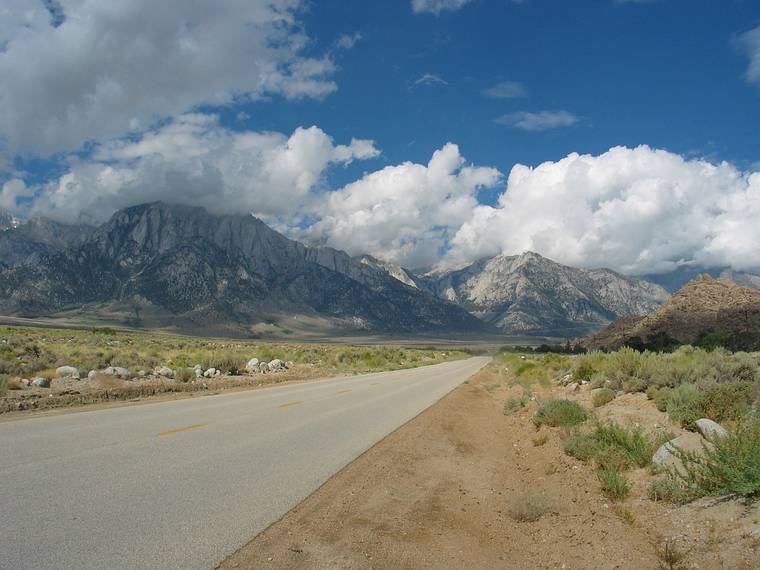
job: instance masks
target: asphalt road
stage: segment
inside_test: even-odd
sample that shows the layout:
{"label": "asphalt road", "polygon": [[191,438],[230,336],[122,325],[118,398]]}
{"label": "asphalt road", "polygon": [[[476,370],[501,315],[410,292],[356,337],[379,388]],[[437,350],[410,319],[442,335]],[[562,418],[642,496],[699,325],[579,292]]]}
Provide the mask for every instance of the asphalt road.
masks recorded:
{"label": "asphalt road", "polygon": [[211,568],[304,499],[328,478],[396,428],[427,408],[487,363],[488,357],[477,358],[401,371],[372,374],[198,398],[29,419],[0,423],[0,569],[46,568],[107,569],[116,568]]}

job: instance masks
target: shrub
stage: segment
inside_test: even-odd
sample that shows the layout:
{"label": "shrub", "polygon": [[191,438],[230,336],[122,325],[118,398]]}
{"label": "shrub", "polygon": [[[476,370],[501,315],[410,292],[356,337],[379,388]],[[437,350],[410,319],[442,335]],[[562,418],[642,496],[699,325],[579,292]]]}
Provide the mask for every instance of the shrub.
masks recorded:
{"label": "shrub", "polygon": [[592,403],[594,408],[600,407],[614,400],[616,396],[616,392],[608,388],[602,388],[594,393],[592,399]]}
{"label": "shrub", "polygon": [[548,435],[546,434],[542,434],[532,439],[532,442],[534,447],[538,447],[542,446],[546,444],[548,440]]}
{"label": "shrub", "polygon": [[533,418],[533,423],[538,427],[545,425],[553,427],[570,427],[578,425],[584,422],[588,417],[588,412],[576,402],[564,399],[557,399],[544,402],[536,413]]}
{"label": "shrub", "polygon": [[625,456],[632,466],[644,467],[650,463],[653,455],[661,444],[666,440],[666,436],[649,435],[640,427],[628,428],[614,422],[608,422],[597,426],[594,435],[601,446],[614,448],[620,450]]}
{"label": "shrub", "polygon": [[623,500],[629,495],[631,488],[630,482],[621,471],[606,469],[600,469],[597,473],[603,493],[611,499],[616,500]]}
{"label": "shrub", "polygon": [[564,440],[563,445],[565,453],[582,461],[587,462],[594,458],[599,451],[599,443],[593,434],[585,434],[577,433],[571,435]]}
{"label": "shrub", "polygon": [[688,500],[684,487],[672,478],[668,477],[653,480],[648,489],[648,497],[654,501],[662,501],[680,504]]}
{"label": "shrub", "polygon": [[511,505],[509,511],[512,518],[519,522],[534,522],[541,518],[544,514],[549,511],[549,503],[545,497],[538,495],[528,495],[516,498]]}
{"label": "shrub", "polygon": [[704,417],[720,422],[731,420],[736,420],[745,415],[748,410],[753,398],[753,383],[744,381],[718,385],[704,392],[699,399],[699,406]]}
{"label": "shrub", "polygon": [[760,416],[754,415],[747,419],[725,437],[712,439],[712,447],[705,448],[702,453],[676,450],[677,455],[683,464],[683,469],[673,469],[667,474],[673,483],[682,487],[687,498],[695,498],[704,496],[737,495],[748,497],[760,497]]}
{"label": "shrub", "polygon": [[519,397],[512,397],[506,400],[504,405],[503,410],[504,415],[510,415],[521,409],[526,406],[529,400],[526,396],[521,396]]}
{"label": "shrub", "polygon": [[195,379],[195,373],[194,369],[186,367],[182,367],[175,370],[175,379],[179,382],[183,383],[187,383]]}
{"label": "shrub", "polygon": [[8,383],[9,379],[8,375],[4,374],[0,374],[0,395],[4,395],[7,391],[8,387]]}

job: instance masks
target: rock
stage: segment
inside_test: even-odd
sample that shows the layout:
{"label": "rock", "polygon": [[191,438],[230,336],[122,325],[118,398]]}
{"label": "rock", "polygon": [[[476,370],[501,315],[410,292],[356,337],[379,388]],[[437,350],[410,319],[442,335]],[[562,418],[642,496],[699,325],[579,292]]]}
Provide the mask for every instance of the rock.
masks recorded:
{"label": "rock", "polygon": [[695,422],[698,431],[705,439],[711,440],[715,437],[724,437],[728,435],[728,431],[715,421],[703,417]]}
{"label": "rock", "polygon": [[695,433],[689,432],[665,443],[657,450],[652,459],[652,464],[658,467],[671,467],[681,464],[674,452],[675,447],[684,451],[701,452],[704,448],[706,442],[699,434]]}
{"label": "rock", "polygon": [[35,377],[31,379],[31,385],[37,387],[45,388],[49,388],[50,386],[50,381],[48,378],[42,377]]}
{"label": "rock", "polygon": [[573,379],[572,374],[566,374],[559,379],[559,383],[564,386],[566,386],[571,383],[572,383]]}
{"label": "rock", "polygon": [[166,366],[161,366],[161,367],[157,369],[156,373],[160,376],[168,378],[173,378],[175,374],[174,372],[175,371],[170,368]]}
{"label": "rock", "polygon": [[29,387],[31,383],[29,379],[25,379],[25,378],[20,380],[21,384],[25,387]]}
{"label": "rock", "polygon": [[277,359],[273,359],[273,360],[269,362],[268,367],[270,371],[278,371],[284,369],[283,363],[281,360]]}
{"label": "rock", "polygon": [[579,384],[574,382],[569,384],[566,387],[567,390],[573,392],[578,391],[580,388]]}
{"label": "rock", "polygon": [[116,367],[110,366],[105,369],[101,373],[112,376],[116,376],[122,378],[129,378],[129,369],[122,367]]}
{"label": "rock", "polygon": [[87,378],[90,379],[94,378],[98,373],[98,371],[96,370],[90,370],[87,375]]}
{"label": "rock", "polygon": [[221,370],[217,369],[216,369],[214,373],[214,376],[217,377],[221,375]]}
{"label": "rock", "polygon": [[194,370],[196,378],[202,378],[204,375],[202,368],[198,367],[199,368],[194,368]]}
{"label": "rock", "polygon": [[296,364],[292,361],[288,361],[285,363],[285,367],[289,369],[290,368],[291,368]]}
{"label": "rock", "polygon": [[216,373],[217,371],[214,367],[207,369],[203,374],[204,377],[209,378],[213,377]]}
{"label": "rock", "polygon": [[268,363],[264,361],[261,361],[259,364],[259,370],[261,373],[265,373],[269,371]]}
{"label": "rock", "polygon": [[56,378],[70,377],[73,378],[78,379],[80,378],[80,374],[79,370],[75,367],[71,366],[61,366],[56,369]]}
{"label": "rock", "polygon": [[247,363],[245,367],[246,372],[253,373],[259,372],[259,359],[257,358],[251,358]]}

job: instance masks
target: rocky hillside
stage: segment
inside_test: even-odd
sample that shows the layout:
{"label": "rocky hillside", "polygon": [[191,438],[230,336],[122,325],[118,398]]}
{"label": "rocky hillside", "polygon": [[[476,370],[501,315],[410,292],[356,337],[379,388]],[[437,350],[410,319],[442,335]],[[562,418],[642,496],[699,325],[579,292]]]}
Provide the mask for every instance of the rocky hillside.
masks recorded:
{"label": "rocky hillside", "polygon": [[558,336],[575,336],[600,328],[618,317],[628,315],[644,315],[654,310],[667,300],[669,295],[662,287],[642,280],[629,278],[607,269],[580,269],[562,265],[531,252],[516,256],[499,256],[481,260],[460,270],[439,274],[431,274],[415,280],[419,285],[440,297],[458,304],[483,320],[510,334],[536,334]]}
{"label": "rocky hillside", "polygon": [[44,218],[34,218],[23,224],[10,217],[4,218],[0,214],[0,267],[9,267],[33,263],[42,256],[58,252],[70,247],[76,247],[82,244],[92,233],[95,228],[85,225],[74,225],[64,224]]}
{"label": "rocky hillside", "polygon": [[740,285],[756,289],[760,289],[760,275],[758,272],[736,271],[729,268],[706,268],[698,266],[688,266],[679,268],[669,273],[646,275],[641,276],[642,279],[661,285],[671,293],[675,293],[677,291],[687,283],[700,275],[706,274],[714,278],[719,278],[728,280]]}
{"label": "rocky hillside", "polygon": [[304,322],[327,330],[405,332],[431,330],[484,330],[484,325],[461,308],[397,281],[385,272],[355,260],[343,252],[324,247],[312,248],[284,237],[250,215],[214,216],[199,208],[155,203],[123,209],[80,241],[74,238],[68,247],[54,251],[45,240],[27,239],[30,249],[39,248],[39,253],[25,260],[8,260],[6,269],[0,272],[0,311],[6,314],[41,316],[65,312],[118,321],[134,326],[168,326],[240,334],[249,333],[254,322],[297,328]]}
{"label": "rocky hillside", "polygon": [[714,279],[707,275],[703,275],[686,284],[664,305],[648,316],[634,320],[620,320],[584,339],[584,343],[588,348],[605,349],[614,349],[633,342],[651,342],[658,337],[672,339],[681,343],[695,343],[703,333],[720,333],[724,335],[760,335],[760,291],[738,285],[726,279]]}

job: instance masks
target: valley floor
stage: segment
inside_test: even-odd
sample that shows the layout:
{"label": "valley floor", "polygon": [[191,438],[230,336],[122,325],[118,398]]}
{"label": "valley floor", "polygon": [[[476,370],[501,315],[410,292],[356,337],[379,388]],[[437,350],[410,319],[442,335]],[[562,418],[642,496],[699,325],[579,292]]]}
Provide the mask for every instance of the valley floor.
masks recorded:
{"label": "valley floor", "polygon": [[[559,568],[573,569],[724,568],[760,568],[760,538],[746,532],[746,526],[760,523],[760,506],[747,507],[735,501],[715,501],[676,507],[648,501],[644,484],[638,481],[630,498],[617,504],[603,497],[593,468],[564,454],[558,430],[544,427],[538,433],[530,420],[536,407],[535,402],[507,417],[502,411],[505,400],[520,387],[511,387],[493,366],[477,374],[438,403],[376,445],[322,486],[318,491],[228,559],[220,568]],[[637,404],[626,395],[608,413],[662,421],[657,411]],[[548,509],[535,522],[518,522],[515,509],[531,497],[541,497]],[[668,539],[687,557],[669,567],[662,550]],[[544,387],[541,397],[567,392],[563,387]],[[587,391],[572,396],[582,402],[591,398]]]}

